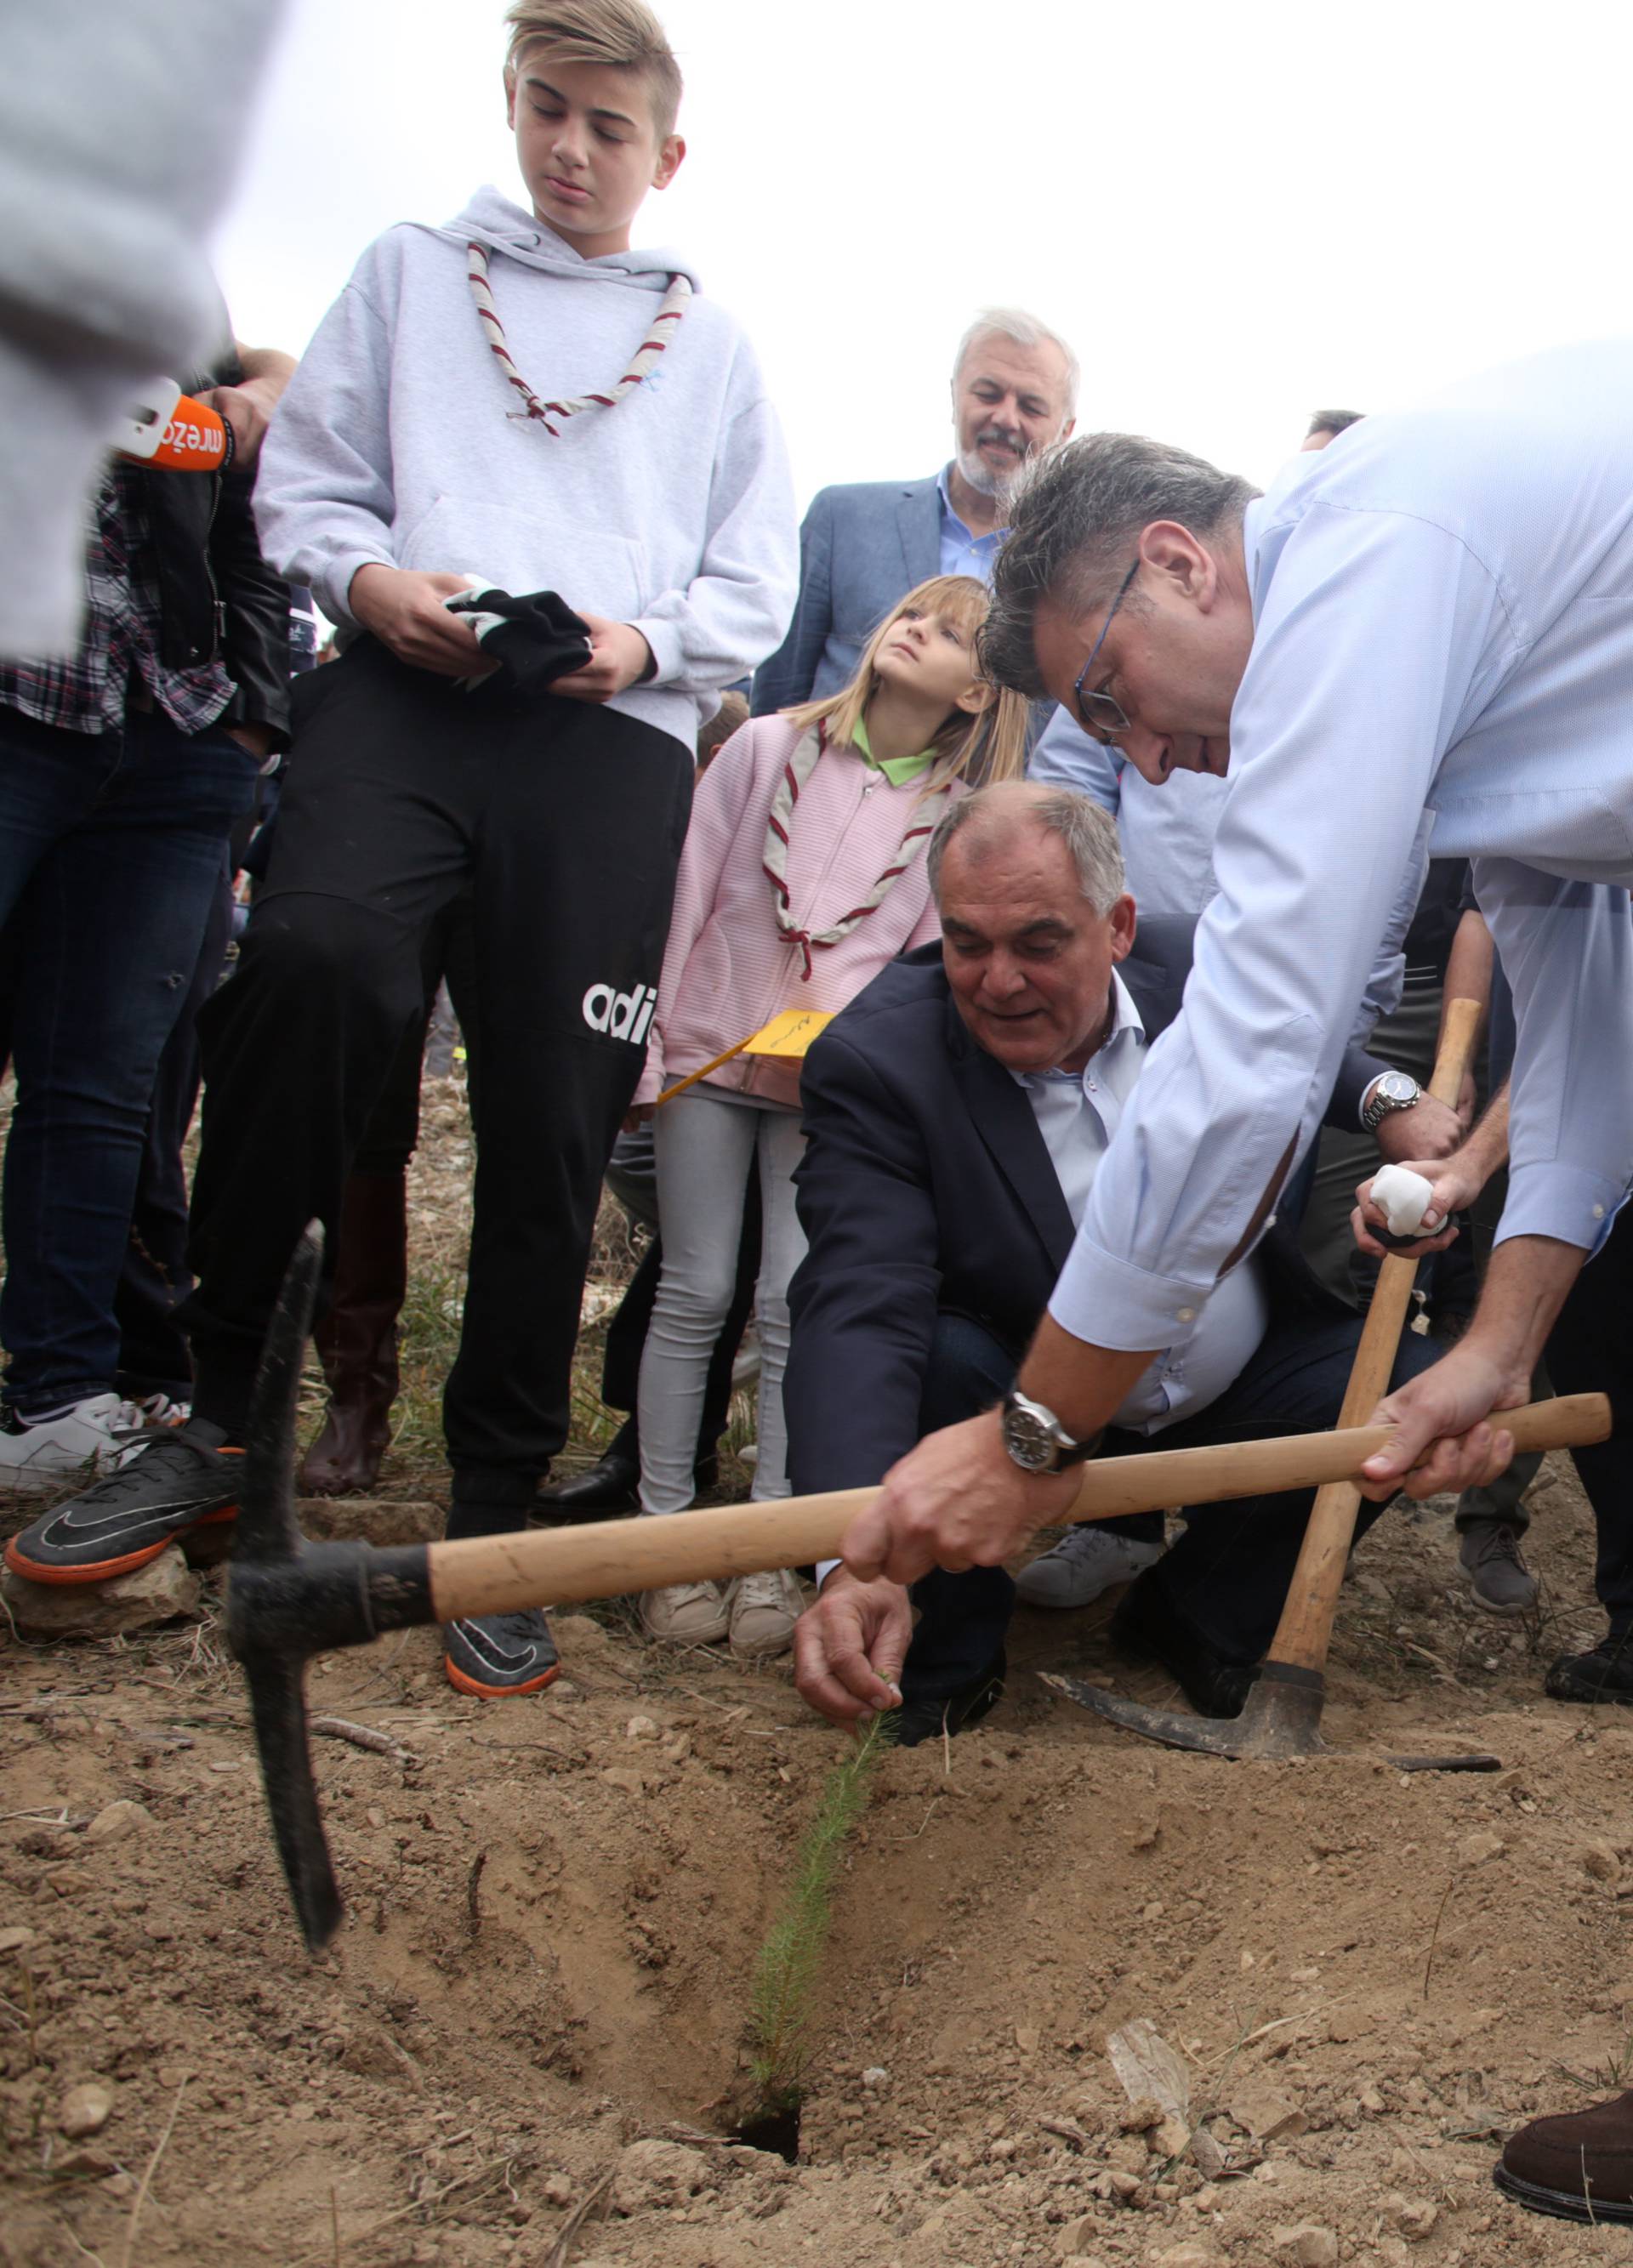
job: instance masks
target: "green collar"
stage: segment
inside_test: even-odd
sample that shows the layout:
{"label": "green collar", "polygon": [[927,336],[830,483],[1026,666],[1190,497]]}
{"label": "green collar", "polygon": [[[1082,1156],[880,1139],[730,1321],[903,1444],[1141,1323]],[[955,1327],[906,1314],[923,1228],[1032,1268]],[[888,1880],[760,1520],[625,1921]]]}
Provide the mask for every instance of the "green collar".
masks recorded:
{"label": "green collar", "polygon": [[910,756],[880,760],[873,755],[864,720],[859,719],[854,729],[852,744],[868,767],[883,773],[893,786],[904,785],[931,767],[936,759],[933,750]]}

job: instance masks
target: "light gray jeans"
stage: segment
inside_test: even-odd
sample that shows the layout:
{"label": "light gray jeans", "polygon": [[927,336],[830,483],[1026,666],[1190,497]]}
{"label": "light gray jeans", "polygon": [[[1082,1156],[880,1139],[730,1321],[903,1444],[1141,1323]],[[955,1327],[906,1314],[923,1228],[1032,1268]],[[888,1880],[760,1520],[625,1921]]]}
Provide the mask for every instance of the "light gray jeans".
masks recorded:
{"label": "light gray jeans", "polygon": [[759,1174],[764,1223],[756,1304],[761,1353],[754,1498],[765,1500],[788,1495],[787,1434],[780,1394],[789,1342],[788,1285],[807,1246],[795,1213],[793,1174],[805,1145],[798,1113],[716,1099],[703,1083],[660,1108],[654,1121],[657,1186],[662,1266],[640,1369],[638,1412],[641,1455],[640,1507],[648,1514],[681,1512],[692,1503],[697,1443],[710,1359],[731,1303],[749,1174]]}

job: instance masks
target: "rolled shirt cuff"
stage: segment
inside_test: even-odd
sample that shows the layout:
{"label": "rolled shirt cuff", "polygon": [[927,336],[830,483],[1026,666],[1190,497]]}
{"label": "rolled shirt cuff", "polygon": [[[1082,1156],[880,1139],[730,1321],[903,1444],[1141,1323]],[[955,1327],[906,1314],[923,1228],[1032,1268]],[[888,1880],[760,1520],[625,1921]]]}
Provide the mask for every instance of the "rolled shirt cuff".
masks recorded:
{"label": "rolled shirt cuff", "polygon": [[834,1558],[816,1562],[816,1589],[820,1592],[829,1575],[844,1564],[841,1559]]}
{"label": "rolled shirt cuff", "polygon": [[1216,1285],[1178,1277],[1156,1274],[1094,1247],[1079,1235],[1048,1304],[1052,1318],[1075,1339],[1123,1351],[1154,1351],[1182,1345],[1190,1340]]}
{"label": "rolled shirt cuff", "polygon": [[1595,1254],[1607,1237],[1615,1217],[1629,1194],[1626,1184],[1580,1167],[1548,1161],[1511,1167],[1504,1209],[1494,1240],[1498,1243],[1521,1234],[1547,1236]]}

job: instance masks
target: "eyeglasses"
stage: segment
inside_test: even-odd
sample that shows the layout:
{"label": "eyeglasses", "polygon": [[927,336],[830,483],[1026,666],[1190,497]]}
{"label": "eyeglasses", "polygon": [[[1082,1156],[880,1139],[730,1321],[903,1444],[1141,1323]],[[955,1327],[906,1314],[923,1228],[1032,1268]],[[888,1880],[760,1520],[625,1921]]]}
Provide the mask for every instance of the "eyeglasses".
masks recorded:
{"label": "eyeglasses", "polygon": [[1078,719],[1083,730],[1098,741],[1109,742],[1131,730],[1133,725],[1118,702],[1107,693],[1084,690],[1084,681],[1094,666],[1112,621],[1137,573],[1141,563],[1137,556],[1119,585],[1099,634],[1072,688]]}

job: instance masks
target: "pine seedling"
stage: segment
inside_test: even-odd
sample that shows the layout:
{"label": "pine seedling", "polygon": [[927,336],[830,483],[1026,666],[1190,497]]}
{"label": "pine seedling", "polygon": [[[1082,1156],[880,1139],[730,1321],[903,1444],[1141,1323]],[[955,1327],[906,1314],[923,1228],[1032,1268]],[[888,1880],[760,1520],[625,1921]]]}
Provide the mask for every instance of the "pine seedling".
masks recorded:
{"label": "pine seedling", "polygon": [[797,1851],[794,1874],[779,1913],[756,1958],[750,2010],[750,2073],[764,2105],[773,2113],[793,2110],[802,2099],[808,2057],[810,2003],[831,1925],[833,1886],[846,1842],[864,1809],[888,1719],[878,1717],[849,1757],[826,1775],[816,1814]]}

